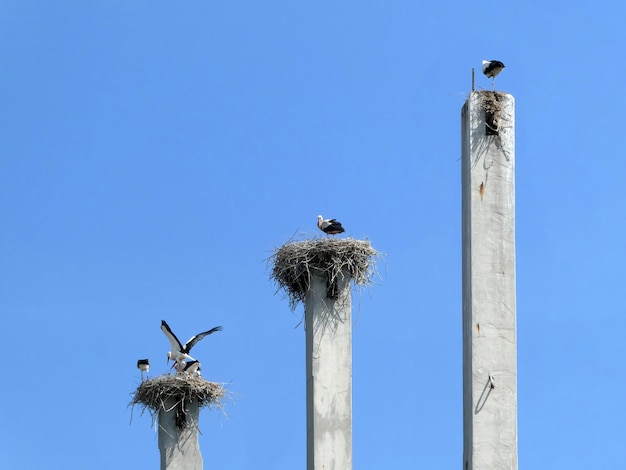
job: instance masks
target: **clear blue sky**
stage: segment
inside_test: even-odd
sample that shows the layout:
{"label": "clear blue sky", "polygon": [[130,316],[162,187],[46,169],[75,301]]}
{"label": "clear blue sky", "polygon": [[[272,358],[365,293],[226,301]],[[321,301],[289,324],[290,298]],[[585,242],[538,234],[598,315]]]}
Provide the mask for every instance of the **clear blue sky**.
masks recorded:
{"label": "clear blue sky", "polygon": [[[341,219],[349,236],[368,239],[386,255],[378,284],[355,297],[354,364],[354,468],[359,469],[459,469],[462,461],[460,111],[471,85],[471,70],[485,58],[502,60],[508,66],[496,80],[497,88],[516,96],[516,115],[519,444],[520,469],[626,469],[624,391],[626,387],[626,307],[625,189],[626,147],[624,142],[626,7],[618,1],[574,2],[449,2],[124,0],[3,0],[0,6],[0,256],[0,309],[4,340],[4,371],[0,389],[0,451],[5,469],[158,469],[157,439],[149,417],[126,407],[139,380],[136,359],[150,357],[154,374],[165,372],[168,344],[158,325],[164,318],[182,338],[221,324],[225,329],[195,346],[207,379],[230,384],[224,413],[203,411],[200,441],[206,468],[293,470],[305,467],[305,373],[302,307],[293,313],[270,280],[265,258],[292,236],[317,236],[316,214]],[[490,81],[478,74],[477,87],[490,88]]]}

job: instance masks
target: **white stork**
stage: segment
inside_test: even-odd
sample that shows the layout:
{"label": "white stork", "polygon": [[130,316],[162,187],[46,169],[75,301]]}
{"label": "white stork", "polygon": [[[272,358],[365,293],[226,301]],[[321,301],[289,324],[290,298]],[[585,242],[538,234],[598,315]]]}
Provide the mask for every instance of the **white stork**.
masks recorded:
{"label": "white stork", "polygon": [[141,371],[142,381],[143,379],[143,373],[145,372],[147,377],[147,375],[150,367],[149,359],[139,359],[137,362],[137,368]]}
{"label": "white stork", "polygon": [[195,376],[195,375],[200,376],[200,370],[201,364],[199,361],[195,360],[193,361],[188,361],[184,363],[184,366],[180,372]]}
{"label": "white stork", "polygon": [[169,364],[170,360],[175,361],[176,365],[176,370],[179,371],[183,369],[185,359],[189,359],[194,362],[196,360],[189,355],[189,353],[192,347],[203,338],[217,331],[222,331],[222,326],[215,327],[210,330],[200,333],[192,337],[183,345],[172,331],[167,323],[162,319],[161,329],[164,333],[170,342],[172,350],[167,355]]}
{"label": "white stork", "polygon": [[340,222],[335,219],[328,219],[324,220],[322,215],[318,215],[318,223],[317,221],[318,228],[328,235],[334,235],[345,232],[345,231]]}
{"label": "white stork", "polygon": [[489,60],[482,60],[482,71],[488,78],[492,78],[492,90],[496,89],[495,88],[495,77],[506,67],[501,61],[493,60],[487,61]]}

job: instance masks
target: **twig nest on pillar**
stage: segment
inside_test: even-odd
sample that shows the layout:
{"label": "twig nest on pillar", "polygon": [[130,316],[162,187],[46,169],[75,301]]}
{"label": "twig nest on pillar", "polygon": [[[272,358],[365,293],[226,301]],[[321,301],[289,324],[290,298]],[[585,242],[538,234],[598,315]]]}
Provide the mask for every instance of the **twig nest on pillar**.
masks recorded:
{"label": "twig nest on pillar", "polygon": [[510,115],[504,111],[504,106],[507,100],[507,94],[502,92],[492,91],[480,91],[475,93],[478,93],[480,100],[479,109],[483,109],[487,135],[499,135],[500,128],[503,122],[510,120]]}
{"label": "twig nest on pillar", "polygon": [[313,272],[326,276],[328,298],[334,298],[338,292],[334,288],[337,278],[347,273],[357,286],[367,286],[372,284],[375,271],[375,261],[380,255],[367,240],[322,238],[313,240],[300,241],[287,243],[276,249],[269,260],[273,265],[271,277],[278,285],[278,290],[284,290],[290,302],[290,307],[294,310],[299,302],[304,302]]}
{"label": "twig nest on pillar", "polygon": [[483,90],[475,92],[480,95],[481,102],[481,106],[487,111],[493,113],[499,112],[502,108],[502,104],[506,98],[506,93],[495,91],[491,91]]}
{"label": "twig nest on pillar", "polygon": [[[182,410],[181,415],[185,414],[185,404],[197,401],[200,408],[211,406],[220,408],[225,394],[224,388],[219,384],[207,381],[200,377],[194,376],[163,375],[143,381],[134,392],[130,406],[138,404],[150,411],[153,415],[162,410],[168,411],[174,408]],[[177,425],[184,428],[185,422],[184,415],[180,420],[177,416]]]}
{"label": "twig nest on pillar", "polygon": [[506,100],[506,93],[494,91],[488,91],[484,90],[476,92],[480,95],[480,107],[484,110],[486,114],[491,115],[499,115],[503,109],[503,105]]}

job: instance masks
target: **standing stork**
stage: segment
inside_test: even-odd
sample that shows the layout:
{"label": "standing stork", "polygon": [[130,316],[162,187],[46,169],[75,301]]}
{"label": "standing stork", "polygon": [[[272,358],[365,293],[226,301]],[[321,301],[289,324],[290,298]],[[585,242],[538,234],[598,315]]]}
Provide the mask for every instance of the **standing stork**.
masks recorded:
{"label": "standing stork", "polygon": [[142,379],[142,382],[144,379],[143,374],[146,373],[146,378],[150,367],[149,359],[139,359],[137,362],[137,367],[140,371]]}
{"label": "standing stork", "polygon": [[492,91],[495,90],[495,77],[506,67],[501,61],[493,60],[482,60],[482,71],[488,78],[492,78]]}
{"label": "standing stork", "polygon": [[161,329],[170,342],[172,351],[167,353],[168,363],[171,360],[175,362],[177,372],[180,371],[185,367],[185,359],[189,359],[192,361],[196,360],[189,355],[189,353],[192,347],[203,338],[217,331],[222,331],[222,326],[215,327],[210,330],[200,333],[190,338],[184,345],[180,342],[167,323],[162,319]]}
{"label": "standing stork", "polygon": [[328,235],[334,235],[345,232],[345,231],[340,222],[335,219],[328,219],[324,220],[322,215],[318,215],[318,220],[317,224],[318,228]]}

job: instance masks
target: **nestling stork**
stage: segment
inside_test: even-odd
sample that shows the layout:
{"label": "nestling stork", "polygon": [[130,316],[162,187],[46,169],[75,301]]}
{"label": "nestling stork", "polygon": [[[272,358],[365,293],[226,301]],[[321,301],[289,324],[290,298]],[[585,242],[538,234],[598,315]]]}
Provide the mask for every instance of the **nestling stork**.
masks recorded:
{"label": "nestling stork", "polygon": [[196,360],[189,355],[189,353],[192,347],[203,338],[217,331],[222,331],[222,326],[215,327],[210,330],[200,333],[192,337],[183,346],[181,343],[165,321],[162,319],[161,329],[164,333],[170,342],[172,350],[167,354],[168,364],[170,360],[175,361],[176,365],[176,370],[180,371],[184,366],[185,359],[189,359],[192,361]]}
{"label": "nestling stork", "polygon": [[318,223],[317,221],[318,228],[328,235],[334,235],[345,232],[345,231],[340,222],[335,219],[328,219],[324,220],[322,215],[318,215]]}
{"label": "nestling stork", "polygon": [[492,78],[492,90],[495,90],[495,77],[506,67],[501,61],[493,60],[487,61],[489,60],[482,60],[482,71],[488,78]]}
{"label": "nestling stork", "polygon": [[150,367],[149,359],[139,359],[137,362],[137,367],[141,372],[141,376],[143,381],[143,373],[145,372],[147,377],[147,375]]}

